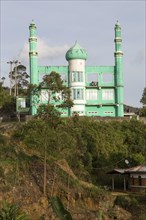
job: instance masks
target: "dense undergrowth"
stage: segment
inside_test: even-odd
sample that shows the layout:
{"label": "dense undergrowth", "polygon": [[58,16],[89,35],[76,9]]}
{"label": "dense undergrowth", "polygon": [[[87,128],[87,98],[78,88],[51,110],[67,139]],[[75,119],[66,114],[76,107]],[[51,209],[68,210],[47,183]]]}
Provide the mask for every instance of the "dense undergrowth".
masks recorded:
{"label": "dense undergrowth", "polygon": [[[54,128],[49,122],[41,119],[35,119],[25,123],[19,124],[13,132],[9,139],[2,135],[0,136],[1,154],[7,160],[12,160],[18,156],[19,149],[24,146],[30,150],[38,152],[41,157],[44,158],[44,151],[49,156],[51,156],[55,159],[65,159],[73,170],[76,175],[82,179],[88,181],[93,182],[98,185],[102,185],[109,184],[109,178],[107,176],[106,172],[116,167],[122,168],[126,168],[125,159],[129,161],[130,166],[138,165],[145,162],[146,154],[146,125],[135,120],[118,122],[114,121],[107,122],[101,121],[97,121],[87,117],[83,118],[76,117],[65,119],[59,119]],[[19,160],[30,160],[21,152],[19,155]]]}
{"label": "dense undergrowth", "polygon": [[[127,168],[127,164],[124,163],[126,158],[131,166],[139,165],[145,162],[146,154],[146,125],[136,120],[126,121],[99,121],[92,118],[84,117],[82,118],[76,117],[61,119],[59,118],[51,121],[39,119],[34,119],[30,121],[21,123],[14,124],[10,129],[1,129],[0,140],[0,184],[2,191],[6,194],[10,191],[15,190],[17,185],[18,191],[12,194],[14,202],[19,193],[24,198],[22,206],[33,203],[40,198],[43,192],[44,176],[44,161],[46,156],[47,182],[47,194],[49,198],[55,193],[64,201],[67,207],[69,199],[68,191],[70,192],[70,196],[74,201],[79,200],[87,202],[89,197],[93,199],[95,203],[105,199],[108,194],[103,189],[105,185],[110,186],[111,180],[107,172],[116,167],[123,168]],[[135,207],[138,205],[136,199],[125,200],[118,197],[117,204],[123,208],[127,201],[130,210],[131,204]],[[118,184],[118,188],[122,188],[122,182],[119,177],[116,181]],[[79,208],[83,208],[80,202]],[[24,188],[27,184],[28,188]],[[94,219],[94,217],[90,218],[88,219]]]}
{"label": "dense undergrowth", "polygon": [[104,175],[107,171],[112,169],[118,166],[122,168],[126,167],[125,159],[129,159],[130,166],[132,166],[144,163],[146,156],[146,125],[137,121],[126,121],[118,122],[114,121],[108,122],[101,122],[86,117],[81,119],[77,117],[72,118],[59,120],[58,124],[54,128],[46,121],[40,119],[34,120],[22,125],[15,130],[13,137],[13,139],[18,140],[22,142],[30,149],[38,150],[43,156],[45,147],[46,148],[47,154],[59,159],[65,158],[69,164],[76,174],[84,179],[88,179],[101,184],[104,179]]}

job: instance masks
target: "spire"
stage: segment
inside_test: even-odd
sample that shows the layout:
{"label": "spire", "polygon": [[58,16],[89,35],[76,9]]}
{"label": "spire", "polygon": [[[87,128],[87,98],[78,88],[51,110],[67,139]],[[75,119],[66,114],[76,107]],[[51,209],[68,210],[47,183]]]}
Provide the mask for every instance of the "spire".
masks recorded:
{"label": "spire", "polygon": [[118,19],[115,25],[115,29],[116,31],[120,31],[121,29],[121,27],[119,22]]}
{"label": "spire", "polygon": [[29,28],[36,28],[36,25],[33,19],[32,18],[32,22],[30,24]]}
{"label": "spire", "polygon": [[118,19],[115,25],[115,52],[120,52],[121,54],[122,55],[121,51],[122,53],[122,44],[121,31],[121,27],[119,22]]}
{"label": "spire", "polygon": [[120,24],[118,20],[117,21],[115,25],[116,26],[120,26]]}

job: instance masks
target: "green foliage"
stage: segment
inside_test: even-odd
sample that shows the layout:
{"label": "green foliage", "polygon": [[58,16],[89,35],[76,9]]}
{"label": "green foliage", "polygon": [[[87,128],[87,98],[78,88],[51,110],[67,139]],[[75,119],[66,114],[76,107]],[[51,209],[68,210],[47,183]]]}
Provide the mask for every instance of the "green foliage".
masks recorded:
{"label": "green foliage", "polygon": [[138,204],[138,202],[136,198],[132,196],[131,197],[127,196],[119,195],[121,196],[117,196],[114,202],[114,205],[117,205],[123,207],[121,208],[127,209],[131,207],[137,206]]}
{"label": "green foliage", "polygon": [[4,88],[2,83],[0,83],[0,111],[1,113],[5,112],[4,113],[9,111],[9,109],[10,111],[13,105],[14,100],[12,98],[9,94],[9,90],[6,88]]}
{"label": "green foliage", "polygon": [[29,79],[29,75],[26,72],[26,67],[23,65],[18,65],[17,68],[15,66],[12,72],[12,76],[10,72],[9,77],[12,77],[12,85],[14,90],[14,87],[17,91],[17,92],[15,91],[18,96],[18,92],[19,94],[19,95],[24,93],[25,90],[24,89],[25,87],[26,89],[29,83],[28,80]]}
{"label": "green foliage", "polygon": [[6,145],[7,141],[6,137],[4,135],[0,134],[0,146],[2,146]]}
{"label": "green foliage", "polygon": [[[73,106],[73,102],[71,99],[71,92],[69,88],[65,85],[59,74],[55,72],[51,72],[49,75],[45,75],[43,78],[43,80],[39,85],[37,90],[44,89],[44,88],[48,90],[48,104],[45,108],[45,105],[41,105],[38,110],[38,115],[40,118],[41,114],[43,118],[44,116],[48,118],[52,116],[53,117],[57,115],[57,114],[60,115],[60,114],[59,110],[56,109],[59,108],[60,110],[66,108],[70,108]],[[54,107],[54,111],[53,109]],[[58,113],[56,112],[58,111]]]}
{"label": "green foliage", "polygon": [[143,91],[142,97],[140,101],[145,107],[146,103],[146,86]]}
{"label": "green foliage", "polygon": [[143,91],[142,97],[140,101],[142,103],[143,107],[140,112],[141,112],[141,115],[145,117],[146,117],[146,86]]}
{"label": "green foliage", "polygon": [[142,116],[146,117],[146,107],[144,105],[143,107],[140,111],[141,115]]}
{"label": "green foliage", "polygon": [[39,150],[40,152],[44,151],[44,146],[46,143],[49,152],[49,148],[51,152],[51,148],[54,144],[55,146],[56,138],[54,134],[54,130],[50,128],[50,126],[43,120],[39,119],[35,119],[30,121],[24,125],[20,126],[18,130],[15,131],[14,136],[15,139],[18,140],[22,141],[30,148]]}
{"label": "green foliage", "polygon": [[37,117],[47,121],[48,122],[50,126],[55,127],[57,126],[60,121],[60,112],[53,106],[55,105],[47,104],[48,105],[42,104],[44,105],[40,105],[38,109]]}
{"label": "green foliage", "polygon": [[105,185],[110,184],[106,172],[117,167],[122,168],[126,168],[125,159],[129,160],[131,166],[142,164],[145,160],[146,156],[146,125],[137,121],[108,122],[94,121],[90,118],[74,118],[59,119],[54,119],[55,126],[52,126],[51,121],[49,121],[43,119],[35,119],[24,124],[17,128],[13,137],[19,140],[25,144],[30,148],[35,149],[43,154],[44,150],[44,146],[46,146],[47,154],[59,159],[66,159],[76,175],[85,180]]}
{"label": "green foliage", "polygon": [[146,214],[142,214],[139,216],[139,220],[145,220],[146,218]]}
{"label": "green foliage", "polygon": [[2,206],[0,210],[0,220],[27,220],[29,219],[27,215],[24,213],[20,211],[19,207],[13,204],[10,204],[8,203],[4,200],[2,200]]}
{"label": "green foliage", "polygon": [[51,204],[53,209],[57,216],[60,220],[72,220],[71,214],[65,209],[63,204],[59,197],[57,196],[53,197],[51,199]]}

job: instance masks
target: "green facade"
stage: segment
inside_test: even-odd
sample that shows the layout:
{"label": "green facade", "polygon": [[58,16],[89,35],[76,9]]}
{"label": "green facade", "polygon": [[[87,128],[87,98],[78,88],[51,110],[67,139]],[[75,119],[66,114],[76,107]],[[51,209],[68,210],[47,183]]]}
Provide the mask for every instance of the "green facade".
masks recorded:
{"label": "green facade", "polygon": [[[38,62],[36,30],[36,26],[34,22],[32,22],[29,27],[30,33],[29,43],[30,45],[30,50],[29,54],[30,60],[30,79],[32,84],[38,85],[42,74],[49,74],[54,71],[60,74],[66,86],[70,87],[72,94],[72,98],[74,102],[74,107],[70,109],[61,110],[62,116],[70,116],[75,113],[78,113],[79,115],[94,116],[100,116],[123,117],[124,114],[123,109],[123,55],[121,47],[122,40],[121,37],[121,28],[118,22],[116,23],[115,28],[115,65],[111,66],[86,66],[87,53],[85,49],[81,47],[77,43],[67,51],[66,56],[68,62],[68,66],[38,66]],[[37,109],[40,104],[47,104],[47,100],[46,96],[48,92],[44,89],[38,94],[33,93],[31,97],[31,114],[33,115],[37,114]]]}

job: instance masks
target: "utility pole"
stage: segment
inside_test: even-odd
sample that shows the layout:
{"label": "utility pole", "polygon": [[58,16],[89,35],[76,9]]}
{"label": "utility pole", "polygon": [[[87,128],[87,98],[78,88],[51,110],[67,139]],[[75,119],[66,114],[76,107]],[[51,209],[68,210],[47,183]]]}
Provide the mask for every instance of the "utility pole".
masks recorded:
{"label": "utility pole", "polygon": [[18,90],[17,85],[18,87],[17,82],[17,64],[19,64],[21,63],[17,60],[12,60],[14,61],[10,61],[6,63],[10,64],[10,95],[12,95],[12,65],[15,64],[15,75],[14,73],[15,81],[15,85],[14,96],[16,97],[18,94]]}
{"label": "utility pole", "polygon": [[18,84],[17,79],[17,64],[19,64],[21,63],[17,60],[15,60],[14,64],[15,62],[15,91],[14,96],[16,97],[18,94],[18,87],[17,82]]}
{"label": "utility pole", "polygon": [[12,94],[12,65],[15,61],[14,60],[12,61],[7,62],[7,64],[10,64],[10,97]]}

